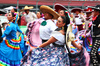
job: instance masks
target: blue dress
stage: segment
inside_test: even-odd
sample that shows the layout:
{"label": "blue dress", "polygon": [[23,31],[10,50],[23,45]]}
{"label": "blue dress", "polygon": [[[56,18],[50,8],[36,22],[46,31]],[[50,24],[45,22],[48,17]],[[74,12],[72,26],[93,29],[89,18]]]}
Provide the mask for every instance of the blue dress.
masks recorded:
{"label": "blue dress", "polygon": [[21,45],[25,42],[21,40],[21,37],[18,37],[17,39],[16,33],[17,31],[21,33],[23,32],[19,29],[19,28],[17,24],[10,22],[7,26],[5,32],[4,30],[4,35],[3,33],[2,38],[6,37],[5,41],[4,39],[2,43],[0,43],[0,66],[20,66],[20,61],[22,57],[21,50],[20,49],[20,45],[23,46]]}

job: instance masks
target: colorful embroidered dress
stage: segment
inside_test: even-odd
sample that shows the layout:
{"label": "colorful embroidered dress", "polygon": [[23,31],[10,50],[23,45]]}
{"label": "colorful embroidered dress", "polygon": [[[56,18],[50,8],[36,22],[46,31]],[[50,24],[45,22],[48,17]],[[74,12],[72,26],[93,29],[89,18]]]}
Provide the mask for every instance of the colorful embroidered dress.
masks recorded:
{"label": "colorful embroidered dress", "polygon": [[[49,45],[43,48],[37,48],[32,50],[32,54],[31,55],[27,60],[28,61],[24,63],[23,66],[70,66],[69,59],[68,55],[64,47],[58,47],[53,45],[51,48]],[[65,42],[64,35],[63,35],[59,32],[58,31],[54,31],[51,35],[52,36],[58,40],[58,41],[55,42],[55,44],[60,45],[64,45]]]}
{"label": "colorful embroidered dress", "polygon": [[22,57],[21,50],[20,49],[20,45],[23,44],[23,41],[21,41],[21,37],[17,38],[16,33],[18,31],[22,33],[22,32],[19,28],[17,24],[10,22],[6,28],[6,30],[5,30],[3,35],[2,36],[3,38],[6,37],[5,41],[4,39],[2,43],[0,43],[0,66],[20,66],[20,61]]}
{"label": "colorful embroidered dress", "polygon": [[[36,22],[31,24],[30,27],[27,28],[29,29],[29,34],[28,34],[29,37],[28,37],[29,38],[30,44],[32,46],[36,47],[42,44],[42,40],[40,39],[40,33],[39,33],[39,29],[42,22],[45,20],[43,18],[38,19],[35,21]],[[32,24],[33,24],[33,25]],[[31,25],[32,25],[32,26]],[[31,27],[31,28],[30,27]],[[38,40],[38,41],[37,41]]]}

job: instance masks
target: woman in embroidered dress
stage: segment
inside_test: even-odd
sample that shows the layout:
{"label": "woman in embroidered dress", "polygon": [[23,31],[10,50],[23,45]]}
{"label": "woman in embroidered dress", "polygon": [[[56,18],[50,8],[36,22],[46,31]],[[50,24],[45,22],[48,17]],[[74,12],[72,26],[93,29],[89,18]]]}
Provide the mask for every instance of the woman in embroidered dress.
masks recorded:
{"label": "woman in embroidered dress", "polygon": [[[58,31],[54,31],[51,35],[51,38],[47,41],[40,45],[39,47],[31,49],[32,54],[31,55],[28,59],[27,62],[24,63],[24,66],[70,66],[68,54],[65,49],[64,47],[65,43],[65,36],[67,28],[67,26],[70,22],[69,17],[65,18],[67,17],[60,16],[62,17],[59,17],[56,26],[57,24],[58,28],[62,28],[62,29]],[[83,48],[81,47],[83,46],[79,46],[73,41],[72,40],[72,44],[78,48],[79,49]],[[51,47],[48,46],[52,43],[53,43],[53,46]]]}
{"label": "woman in embroidered dress", "polygon": [[9,21],[9,23],[6,28],[6,29],[3,34],[0,38],[0,40],[4,38],[5,36],[6,38],[6,39],[2,41],[1,40],[0,47],[0,66],[4,66],[2,65],[7,66],[20,66],[20,61],[22,57],[21,50],[20,49],[20,45],[23,44],[24,41],[21,41],[21,37],[17,38],[16,33],[18,30],[21,34],[23,32],[21,31],[16,23],[18,17],[19,16],[14,13],[9,13],[7,17]]}

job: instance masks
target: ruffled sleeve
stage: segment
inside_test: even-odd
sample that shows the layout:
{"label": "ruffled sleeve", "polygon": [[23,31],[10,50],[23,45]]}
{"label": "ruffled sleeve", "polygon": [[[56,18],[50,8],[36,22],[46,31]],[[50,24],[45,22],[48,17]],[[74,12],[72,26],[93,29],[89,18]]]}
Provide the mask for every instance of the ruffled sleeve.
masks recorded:
{"label": "ruffled sleeve", "polygon": [[2,37],[3,38],[10,33],[12,29],[11,28],[10,24],[9,23],[7,27],[6,28],[6,29],[3,34]]}
{"label": "ruffled sleeve", "polygon": [[59,32],[58,31],[54,31],[53,33],[52,31],[51,37],[53,37],[62,43],[64,43],[65,42],[64,35],[63,35]]}

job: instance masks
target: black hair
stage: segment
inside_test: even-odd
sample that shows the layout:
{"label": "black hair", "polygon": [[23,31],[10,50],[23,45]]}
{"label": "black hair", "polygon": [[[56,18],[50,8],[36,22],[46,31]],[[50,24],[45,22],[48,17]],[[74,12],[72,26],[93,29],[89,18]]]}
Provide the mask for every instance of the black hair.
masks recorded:
{"label": "black hair", "polygon": [[64,30],[64,31],[66,34],[67,26],[70,22],[70,18],[67,16],[61,16],[62,20],[63,18],[63,23],[65,23]]}
{"label": "black hair", "polygon": [[[13,17],[17,16],[12,12],[11,11],[12,17]],[[14,23],[15,21],[16,20],[11,21]]]}
{"label": "black hair", "polygon": [[[65,40],[66,38],[66,34],[67,30],[67,25],[70,24],[70,18],[67,16],[61,16],[62,20],[63,18],[63,23],[65,23],[64,30],[65,35],[64,33],[65,36]],[[66,44],[66,39],[65,41]]]}
{"label": "black hair", "polygon": [[17,12],[17,9],[15,8],[14,7],[14,11]]}
{"label": "black hair", "polygon": [[64,13],[65,17],[68,17],[68,13],[66,13],[66,10],[62,10]]}
{"label": "black hair", "polygon": [[12,12],[11,11],[12,17],[15,17],[14,13]]}

